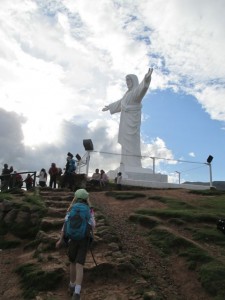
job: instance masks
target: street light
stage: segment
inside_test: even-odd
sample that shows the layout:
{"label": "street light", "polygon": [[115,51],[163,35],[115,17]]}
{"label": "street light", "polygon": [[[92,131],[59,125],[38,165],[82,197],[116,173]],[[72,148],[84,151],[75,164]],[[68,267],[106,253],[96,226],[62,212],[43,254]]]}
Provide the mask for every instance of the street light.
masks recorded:
{"label": "street light", "polygon": [[210,190],[212,187],[212,170],[211,163],[213,159],[213,156],[211,155],[209,155],[207,159],[207,165],[209,166],[210,180]]}
{"label": "street light", "polygon": [[179,182],[180,185],[180,175],[181,173],[177,171],[174,172],[178,174]]}
{"label": "street light", "polygon": [[90,152],[94,150],[93,144],[91,139],[86,139],[84,140],[83,141],[83,145],[85,149],[86,153],[86,174],[88,177],[89,168],[90,156]]}
{"label": "street light", "polygon": [[155,174],[155,157],[150,157],[153,161],[153,174]]}

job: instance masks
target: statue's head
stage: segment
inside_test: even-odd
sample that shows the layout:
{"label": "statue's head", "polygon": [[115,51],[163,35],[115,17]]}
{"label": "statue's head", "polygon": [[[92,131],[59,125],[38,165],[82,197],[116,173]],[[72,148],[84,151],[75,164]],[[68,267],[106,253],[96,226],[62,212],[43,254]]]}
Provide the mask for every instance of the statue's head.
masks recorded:
{"label": "statue's head", "polygon": [[128,89],[129,90],[130,90],[138,86],[139,84],[138,77],[136,75],[132,74],[128,74],[126,77],[126,82]]}

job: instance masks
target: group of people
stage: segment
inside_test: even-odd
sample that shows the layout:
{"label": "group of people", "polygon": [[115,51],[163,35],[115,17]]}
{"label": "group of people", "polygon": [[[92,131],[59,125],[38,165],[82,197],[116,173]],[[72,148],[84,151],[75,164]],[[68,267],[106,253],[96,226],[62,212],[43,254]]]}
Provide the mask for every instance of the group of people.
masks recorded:
{"label": "group of people", "polygon": [[[102,187],[106,186],[109,181],[109,179],[107,175],[104,170],[102,170],[96,169],[91,178],[90,181],[89,181],[92,186],[98,186]],[[116,183],[118,191],[122,189],[122,172],[118,172],[116,177],[115,178],[114,182]]]}
{"label": "group of people", "polygon": [[[61,184],[60,184],[62,188],[67,186],[72,190],[74,182],[74,176],[76,169],[76,163],[73,157],[73,153],[68,152],[67,155],[65,168],[64,175],[61,168],[57,167],[56,163],[52,162],[47,174],[46,168],[42,168],[37,176],[39,180],[38,181],[38,185],[41,187],[46,187],[48,183],[48,176],[50,176],[49,183],[49,187],[56,188],[61,178]],[[21,173],[17,173],[13,168],[8,166],[8,164],[4,164],[4,168],[3,169],[0,177],[1,181],[1,191],[5,191],[12,188],[17,188],[21,189],[24,182],[27,190],[31,189],[35,184],[34,179],[34,175],[32,175],[29,172],[24,180]],[[21,172],[24,173],[26,172]]]}
{"label": "group of people", "polygon": [[16,171],[14,171],[13,166],[10,166],[9,168],[8,164],[5,163],[0,177],[1,181],[1,191],[3,192],[8,190],[9,189],[16,188],[20,189],[23,187],[23,183],[25,183],[27,191],[28,190],[32,188],[34,184],[34,180],[31,174],[28,173],[25,179],[23,179],[22,175]]}
{"label": "group of people", "polygon": [[36,177],[39,177],[39,186],[41,187],[45,187],[47,186],[47,182],[48,174],[50,175],[49,187],[54,188],[56,188],[57,183],[57,179],[59,175],[60,177],[62,173],[62,169],[57,167],[56,164],[57,163],[52,163],[48,171],[48,173],[47,175],[46,169],[42,168],[40,171],[38,176]]}
{"label": "group of people", "polygon": [[107,175],[104,170],[102,170],[96,169],[92,176],[90,180],[90,184],[94,186],[98,186],[103,187],[109,182],[109,179]]}
{"label": "group of people", "polygon": [[74,178],[73,177],[75,173],[76,169],[76,163],[74,159],[73,158],[73,154],[69,152],[67,154],[65,169],[64,174],[61,168],[57,167],[56,163],[51,163],[51,165],[47,174],[46,169],[42,168],[38,176],[39,178],[39,186],[42,187],[46,187],[47,183],[48,175],[50,176],[49,185],[49,187],[53,188],[57,188],[57,183],[59,183],[62,174],[61,187],[63,188],[67,186],[71,189],[72,189],[73,182]]}

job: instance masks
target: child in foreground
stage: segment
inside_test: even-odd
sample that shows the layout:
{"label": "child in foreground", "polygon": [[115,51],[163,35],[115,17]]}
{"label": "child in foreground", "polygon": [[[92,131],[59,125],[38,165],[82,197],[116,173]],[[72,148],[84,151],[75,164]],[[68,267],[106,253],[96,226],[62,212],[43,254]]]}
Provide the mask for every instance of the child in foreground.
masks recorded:
{"label": "child in foreground", "polygon": [[61,235],[59,239],[56,244],[56,248],[59,248],[64,242],[66,238],[68,241],[68,255],[70,263],[70,280],[69,289],[72,295],[72,300],[79,300],[80,298],[81,286],[83,278],[83,270],[85,262],[88,249],[95,225],[94,210],[90,207],[89,198],[89,193],[84,189],[80,189],[75,192],[74,197],[69,207],[65,218],[65,222],[61,231]]}

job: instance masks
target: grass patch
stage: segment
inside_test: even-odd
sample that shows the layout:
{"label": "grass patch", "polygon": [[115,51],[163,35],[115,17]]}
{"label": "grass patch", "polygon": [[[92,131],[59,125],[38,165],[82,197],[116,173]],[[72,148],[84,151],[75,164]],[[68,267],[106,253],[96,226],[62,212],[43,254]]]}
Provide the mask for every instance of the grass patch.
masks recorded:
{"label": "grass patch", "polygon": [[194,240],[208,243],[212,243],[221,246],[225,246],[225,238],[224,234],[215,227],[216,228],[214,228],[204,227],[206,228],[194,229],[193,232],[192,236]]}
{"label": "grass patch", "polygon": [[23,209],[27,207],[34,209],[32,210],[36,210],[40,213],[38,214],[43,216],[46,213],[47,209],[44,201],[41,196],[34,194],[32,195],[28,194],[30,195],[26,195],[23,199],[23,203],[21,208]]}
{"label": "grass patch", "polygon": [[185,221],[194,222],[203,222],[216,223],[216,222],[218,218],[214,213],[205,211],[190,209],[191,210],[175,209],[166,208],[164,209],[140,209],[136,211],[136,213],[146,215],[152,215],[160,217],[165,219],[178,218],[179,218]]}
{"label": "grass patch", "polygon": [[166,198],[161,196],[155,195],[151,196],[149,196],[148,199],[152,200],[156,200],[161,202],[166,203]]}
{"label": "grass patch", "polygon": [[156,228],[150,231],[149,238],[150,242],[156,247],[160,250],[161,254],[167,256],[175,253],[186,260],[189,268],[198,272],[200,282],[205,290],[216,300],[221,300],[225,299],[225,263],[219,262],[211,256],[205,250],[191,242],[175,235],[169,232],[165,229],[160,229]]}
{"label": "grass patch", "polygon": [[173,224],[177,226],[183,226],[187,223],[183,220],[178,218],[172,218],[167,221],[171,224]]}
{"label": "grass patch", "polygon": [[160,219],[157,219],[159,218],[144,215],[136,214],[132,214],[129,216],[129,220],[133,222],[139,223],[139,224],[148,228],[152,228],[160,224]]}
{"label": "grass patch", "polygon": [[214,296],[216,300],[221,300],[225,299],[225,266],[219,262],[217,261],[213,261],[209,263],[202,265],[199,271],[201,284],[204,288],[210,295]]}
{"label": "grass patch", "polygon": [[186,258],[186,259],[189,264],[189,268],[192,269],[196,269],[199,264],[202,264],[207,263],[213,260],[213,258],[204,250],[199,247],[194,245],[195,244],[191,244],[190,246],[179,252],[179,256]]}
{"label": "grass patch", "polygon": [[13,199],[13,196],[7,193],[1,192],[0,193],[0,202],[1,202],[5,200],[9,200]]}
{"label": "grass patch", "polygon": [[219,190],[210,189],[208,190],[190,190],[189,193],[196,194],[196,195],[211,196],[225,195],[225,191]]}
{"label": "grass patch", "polygon": [[64,275],[64,273],[63,269],[59,268],[53,271],[43,271],[39,266],[34,264],[29,263],[20,266],[14,271],[21,276],[21,282],[23,290],[23,295],[24,299],[31,299],[35,298],[38,293],[38,292],[52,290],[58,287],[58,285],[61,281]]}
{"label": "grass patch", "polygon": [[220,216],[222,211],[224,211],[225,209],[225,196],[216,196],[214,197],[198,199],[198,198],[195,200],[191,202],[195,205],[196,209],[202,209],[209,210],[213,211],[213,212],[218,214],[218,216]]}
{"label": "grass patch", "polygon": [[167,197],[153,196],[151,196],[147,199],[153,199],[165,204],[171,209],[193,209],[193,205],[190,204],[186,202],[179,200]]}
{"label": "grass patch", "polygon": [[123,200],[134,199],[138,198],[142,198],[146,197],[146,195],[142,193],[132,192],[106,192],[105,195],[108,196],[116,198],[114,199]]}
{"label": "grass patch", "polygon": [[[212,296],[214,300],[221,300],[225,299],[225,237],[223,233],[217,229],[217,221],[221,218],[225,218],[225,191],[210,190],[198,191],[191,191],[191,193],[196,194],[196,198],[192,197],[188,202],[180,199],[174,199],[167,197],[151,196],[147,199],[153,199],[165,204],[164,207],[151,209],[137,209],[134,214],[129,217],[130,221],[141,223],[142,219],[144,226],[151,218],[155,217],[162,220],[166,226],[173,225],[173,228],[178,227],[185,231],[189,231],[190,240],[162,226],[152,226],[148,233],[147,237],[150,243],[156,247],[162,256],[167,257],[171,255],[175,255],[185,260],[188,268],[195,271],[198,275],[198,278],[205,290]],[[215,256],[208,249],[209,245],[213,245],[216,253]]]}
{"label": "grass patch", "polygon": [[169,232],[168,230],[159,228],[155,228],[149,232],[149,240],[152,244],[158,248],[163,256],[170,255],[175,252],[179,254],[181,248],[186,248],[192,246],[191,242],[190,242],[185,239],[175,235]]}

